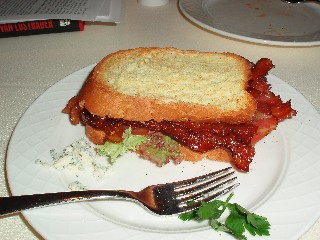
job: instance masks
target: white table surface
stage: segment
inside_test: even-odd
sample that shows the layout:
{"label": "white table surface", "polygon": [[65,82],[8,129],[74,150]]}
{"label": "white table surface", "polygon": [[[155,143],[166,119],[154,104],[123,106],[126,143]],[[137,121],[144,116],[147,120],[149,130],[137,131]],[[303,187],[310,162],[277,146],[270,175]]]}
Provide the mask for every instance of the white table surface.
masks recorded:
{"label": "white table surface", "polygon": [[[204,51],[233,52],[241,55],[254,62],[262,57],[271,58],[276,67],[271,72],[292,86],[304,95],[315,107],[319,112],[320,108],[320,47],[279,47],[255,44],[239,41],[221,36],[202,29],[191,23],[179,12],[176,1],[172,0],[167,5],[153,8],[141,6],[134,0],[123,1],[122,18],[119,24],[94,23],[86,24],[84,32],[61,33],[57,34],[39,35],[0,39],[0,149],[0,196],[8,196],[8,190],[5,175],[5,162],[7,145],[11,134],[18,120],[35,99],[39,96],[49,87],[68,75],[82,68],[97,62],[109,53],[119,50],[144,46],[175,47],[183,49],[192,49]],[[0,217],[0,239],[41,239],[40,235],[24,220],[22,216],[17,214],[9,217]],[[320,238],[320,220],[300,239],[307,240],[315,240]]]}

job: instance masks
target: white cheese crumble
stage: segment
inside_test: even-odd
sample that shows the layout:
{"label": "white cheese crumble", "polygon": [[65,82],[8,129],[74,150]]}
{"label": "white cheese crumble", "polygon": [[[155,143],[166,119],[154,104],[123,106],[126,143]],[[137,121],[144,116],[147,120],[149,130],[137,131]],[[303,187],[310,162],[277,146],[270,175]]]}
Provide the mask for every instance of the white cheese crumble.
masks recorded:
{"label": "white cheese crumble", "polygon": [[110,165],[106,159],[105,164],[98,162],[98,156],[96,152],[95,146],[87,141],[83,137],[81,139],[73,143],[67,147],[59,154],[56,150],[50,150],[52,161],[48,162],[38,159],[36,163],[46,167],[50,167],[62,171],[67,170],[77,175],[82,172],[91,171],[94,177],[98,180],[102,180],[110,169]]}
{"label": "white cheese crumble", "polygon": [[88,190],[86,186],[84,186],[81,182],[77,181],[73,181],[75,182],[71,182],[68,186],[68,189],[71,191],[81,191]]}

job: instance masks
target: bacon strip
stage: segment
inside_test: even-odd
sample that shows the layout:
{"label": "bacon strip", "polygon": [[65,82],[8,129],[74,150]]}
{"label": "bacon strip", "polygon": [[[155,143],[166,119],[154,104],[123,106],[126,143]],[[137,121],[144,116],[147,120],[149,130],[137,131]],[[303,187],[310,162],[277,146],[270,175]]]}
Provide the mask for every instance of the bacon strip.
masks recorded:
{"label": "bacon strip", "polygon": [[248,171],[251,162],[255,153],[254,148],[250,143],[257,130],[257,127],[251,124],[241,124],[237,125],[225,124],[203,123],[181,122],[164,121],[158,122],[152,120],[145,122],[141,122],[129,121],[121,119],[115,119],[106,117],[102,118],[92,115],[87,109],[81,109],[81,118],[83,123],[98,129],[106,131],[107,136],[111,128],[113,132],[119,132],[120,136],[122,136],[122,132],[117,130],[121,127],[123,132],[126,128],[145,128],[152,132],[160,132],[170,137],[178,142],[182,145],[187,147],[196,152],[202,153],[217,148],[222,148],[229,150],[234,160],[235,165],[240,169],[244,171]]}

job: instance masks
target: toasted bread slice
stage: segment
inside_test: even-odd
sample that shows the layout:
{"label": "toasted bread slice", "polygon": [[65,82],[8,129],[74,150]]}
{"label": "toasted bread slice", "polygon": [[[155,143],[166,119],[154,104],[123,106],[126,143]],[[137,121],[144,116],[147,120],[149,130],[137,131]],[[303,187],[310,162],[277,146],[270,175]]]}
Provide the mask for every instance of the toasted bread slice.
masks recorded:
{"label": "toasted bread slice", "polygon": [[251,75],[251,63],[242,57],[231,53],[214,53],[185,50],[180,50],[173,48],[137,48],[117,52],[109,55],[100,61],[92,72],[78,95],[80,100],[80,104],[92,113],[101,117],[121,118],[133,121],[161,120],[183,121],[239,123],[250,122],[256,109],[256,103],[253,97],[245,90]]}

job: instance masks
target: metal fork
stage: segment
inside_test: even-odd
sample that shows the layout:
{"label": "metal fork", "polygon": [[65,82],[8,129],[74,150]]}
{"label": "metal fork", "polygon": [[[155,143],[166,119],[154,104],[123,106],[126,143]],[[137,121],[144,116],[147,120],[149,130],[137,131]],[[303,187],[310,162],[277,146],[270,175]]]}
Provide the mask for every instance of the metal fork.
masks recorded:
{"label": "metal fork", "polygon": [[149,186],[138,192],[121,190],[93,190],[51,193],[27,195],[6,197],[0,197],[0,215],[5,215],[33,208],[42,207],[57,204],[61,204],[82,201],[116,199],[122,198],[135,201],[145,207],[152,212],[159,215],[173,215],[191,211],[200,206],[201,202],[209,202],[229,192],[239,185],[239,183],[232,183],[236,178],[236,176],[232,176],[235,172],[229,167],[218,171],[212,172],[208,174],[193,178],[176,182]]}

